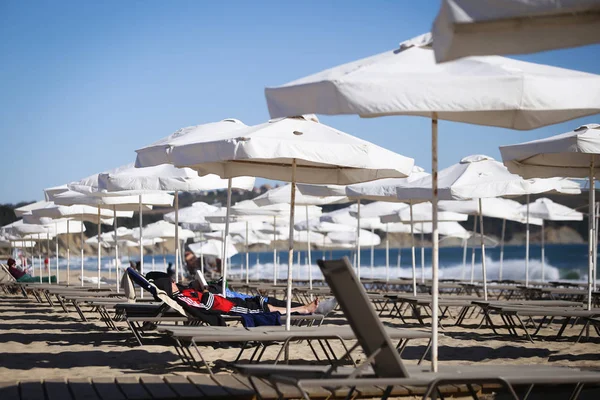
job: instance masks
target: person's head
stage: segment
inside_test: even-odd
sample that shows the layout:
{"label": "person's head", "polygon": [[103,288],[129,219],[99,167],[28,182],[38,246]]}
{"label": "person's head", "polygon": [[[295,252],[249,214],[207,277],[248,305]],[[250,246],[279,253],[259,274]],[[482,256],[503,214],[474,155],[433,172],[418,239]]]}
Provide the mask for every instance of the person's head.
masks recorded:
{"label": "person's head", "polygon": [[7,261],[7,265],[10,267],[14,267],[16,265],[16,261],[12,258],[9,258]]}
{"label": "person's head", "polygon": [[185,261],[188,266],[194,266],[197,260],[197,259],[193,252],[187,251],[185,253]]}

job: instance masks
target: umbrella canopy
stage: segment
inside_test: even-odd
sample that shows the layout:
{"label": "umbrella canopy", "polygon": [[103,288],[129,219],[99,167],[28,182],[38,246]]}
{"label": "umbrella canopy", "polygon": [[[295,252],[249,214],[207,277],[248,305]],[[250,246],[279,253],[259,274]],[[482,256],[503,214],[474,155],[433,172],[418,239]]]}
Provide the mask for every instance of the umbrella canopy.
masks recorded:
{"label": "umbrella canopy", "polygon": [[[438,183],[439,200],[463,200],[489,198],[504,196],[517,196],[521,195],[546,192],[557,188],[555,181],[548,181],[544,184],[538,181],[535,185],[515,174],[511,174],[503,164],[488,156],[482,155],[472,155],[464,158],[459,162],[439,172]],[[399,200],[421,199],[430,199],[432,195],[432,178],[428,176],[401,186],[397,187],[397,195]]]}
{"label": "umbrella canopy", "polygon": [[[32,211],[32,215],[39,217],[45,217],[55,219],[68,218],[83,221],[92,222],[96,223],[98,218],[98,211],[97,207],[82,205],[63,206],[52,203],[48,203],[47,206]],[[101,209],[100,212],[102,223],[112,225],[114,213],[113,210]],[[134,215],[132,211],[117,211],[115,216],[123,218],[130,218]]]}
{"label": "umbrella canopy", "polygon": [[[582,221],[584,217],[584,214],[571,208],[565,206],[554,202],[547,198],[540,198],[529,204],[529,212],[530,216],[544,220],[555,221]],[[525,212],[527,207],[526,205],[521,205],[521,212]]]}
{"label": "umbrella canopy", "polygon": [[325,221],[321,221],[319,218],[315,218],[308,221],[302,221],[295,224],[295,229],[302,231],[309,230],[313,232],[325,233],[334,232],[355,232],[356,228],[353,226]]}
{"label": "umbrella canopy", "polygon": [[[522,205],[516,201],[510,199],[500,198],[486,198],[482,200],[482,213],[484,217],[499,218],[522,223],[526,223],[526,216],[522,209]],[[443,200],[439,202],[439,210],[449,211],[472,215],[479,215],[479,207],[478,200],[463,200],[459,201],[449,200]],[[541,225],[543,221],[539,218],[533,218],[530,213],[529,224]]]}
{"label": "umbrella canopy", "polygon": [[[223,242],[216,240],[209,240],[201,242],[193,243],[188,245],[189,249],[198,257],[210,255],[218,258],[223,259],[224,258],[223,251]],[[228,240],[227,245],[227,249],[226,251],[227,257],[232,257],[238,253],[235,247]]]}
{"label": "umbrella canopy", "polygon": [[600,76],[592,74],[494,56],[459,59],[450,63],[436,64],[432,48],[431,34],[425,34],[401,43],[399,48],[323,71],[275,88],[265,88],[265,94],[270,114],[274,117],[312,113],[329,114],[355,114],[371,117],[390,115],[415,115],[431,117],[434,112],[439,119],[515,129],[532,129],[600,112]]}
{"label": "umbrella canopy", "polygon": [[291,180],[292,161],[296,160],[296,181],[305,183],[338,184],[347,184],[389,177],[403,177],[409,174],[413,165],[413,160],[352,136],[306,117],[280,119],[234,131],[199,137],[192,143],[172,147],[170,156],[173,164],[178,167],[190,167],[202,174],[214,173],[225,178],[248,175],[280,180]]}
{"label": "umbrella canopy", "polygon": [[434,39],[433,45],[437,62],[444,62],[467,56],[503,54],[521,54],[600,43],[600,0],[548,0],[542,1],[520,0],[443,0],[440,10],[434,22],[432,31]]}
{"label": "umbrella canopy", "polygon": [[[98,175],[98,187],[100,191],[115,192],[126,191],[130,194],[140,194],[156,191],[182,191],[186,192],[205,191],[224,189],[228,188],[228,181],[211,174],[201,177],[194,171],[188,168],[176,168],[170,164],[164,164],[143,168],[135,168],[133,163],[124,168],[120,168],[117,172],[102,173]],[[255,177],[238,177],[232,181],[232,187],[245,190],[249,190],[254,187]]]}
{"label": "umbrella canopy", "polygon": [[[361,219],[378,218],[384,215],[391,214],[409,206],[404,203],[395,203],[384,201],[374,201],[374,202],[361,206],[360,215]],[[358,215],[357,210],[351,209],[349,212],[351,216],[357,217]],[[395,192],[394,190],[394,198],[395,196]],[[362,221],[361,224],[362,227]]]}
{"label": "umbrella canopy", "polygon": [[500,151],[504,163],[511,172],[528,178],[565,177],[579,178],[589,177],[591,164],[595,175],[600,171],[600,124],[588,124],[579,127],[569,132],[542,139],[532,141],[514,145],[501,146]]}
{"label": "umbrella canopy", "polygon": [[174,223],[178,222],[183,228],[205,232],[210,229],[209,224],[205,217],[205,216],[213,213],[219,210],[219,207],[210,205],[203,202],[195,202],[189,207],[182,208],[178,210],[167,213],[163,215],[163,219],[168,222]]}
{"label": "umbrella canopy", "polygon": [[199,137],[209,137],[215,134],[220,134],[237,130],[247,127],[244,123],[238,120],[229,118],[221,121],[182,128],[168,136],[140,149],[136,150],[137,155],[135,164],[138,168],[155,166],[163,164],[171,164],[170,151],[173,146],[187,143],[195,141]]}
{"label": "umbrella canopy", "polygon": [[48,201],[54,201],[54,196],[57,194],[62,193],[69,190],[66,184],[58,186],[44,189],[45,196],[45,200]]}
{"label": "umbrella canopy", "polygon": [[51,202],[43,200],[42,201],[38,201],[21,207],[15,208],[14,211],[16,217],[21,217],[24,215],[29,214],[34,210],[40,209],[54,204]]}
{"label": "umbrella canopy", "polygon": [[[600,108],[600,100],[597,96],[600,76],[497,57],[474,57],[436,65],[431,45],[431,36],[426,34],[404,42],[394,50],[336,67],[284,85],[278,88],[267,88],[265,92],[271,117],[277,117],[307,113],[336,114],[356,114],[366,117],[393,115],[417,115],[431,118],[432,172],[433,176],[432,197],[434,208],[432,263],[432,320],[438,321],[438,239],[436,230],[437,220],[438,119],[518,129],[531,129],[597,113]],[[438,350],[438,324],[432,324],[432,370],[437,372]],[[555,93],[565,93],[564,97]]]}
{"label": "umbrella canopy", "polygon": [[[401,222],[405,223],[430,222],[433,220],[433,208],[431,202],[423,202],[413,206],[412,219],[411,218],[411,214],[410,207],[404,207],[393,213],[381,216],[380,219],[382,223],[390,223]],[[447,211],[438,212],[438,221],[465,221],[468,219],[468,215],[460,213]]]}
{"label": "umbrella canopy", "polygon": [[[393,178],[376,180],[374,181],[350,185],[346,186],[346,195],[351,199],[362,199],[389,202],[398,202],[396,194],[396,187],[429,176],[421,167],[415,166],[407,178]],[[361,210],[361,214],[365,215],[365,207]]]}
{"label": "umbrella canopy", "polygon": [[304,184],[299,183],[297,186],[300,192],[304,195],[316,196],[320,197],[337,196],[346,196],[346,185],[338,185],[332,184],[326,185]]}
{"label": "umbrella canopy", "polygon": [[[178,231],[178,236],[183,239],[192,238],[195,236],[193,232],[189,230],[176,226],[176,225],[163,220],[150,224],[144,227],[143,232],[143,236],[149,238],[160,238],[164,239],[176,237],[176,228]],[[137,233],[133,235],[135,239],[139,239],[140,233],[138,230]]]}
{"label": "umbrella canopy", "polygon": [[365,230],[361,230],[360,235],[358,235],[354,232],[330,232],[327,236],[333,243],[338,244],[350,244],[356,247],[357,237],[359,237],[359,247],[365,247],[376,246],[380,244],[381,240],[378,235],[374,234],[369,231]]}
{"label": "umbrella canopy", "polygon": [[[291,184],[287,184],[282,186],[274,188],[253,199],[254,202],[259,206],[264,206],[274,204],[289,204],[291,197]],[[297,205],[319,205],[345,203],[350,201],[346,196],[315,196],[304,194],[296,186],[295,203]]]}

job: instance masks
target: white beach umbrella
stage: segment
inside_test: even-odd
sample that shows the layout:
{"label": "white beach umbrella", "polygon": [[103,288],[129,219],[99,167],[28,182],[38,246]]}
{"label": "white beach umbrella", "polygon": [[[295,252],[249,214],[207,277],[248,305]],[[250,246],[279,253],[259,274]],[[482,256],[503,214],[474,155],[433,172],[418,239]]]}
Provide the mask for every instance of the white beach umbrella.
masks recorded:
{"label": "white beach umbrella", "polygon": [[[346,193],[350,199],[364,199],[388,202],[399,202],[396,195],[396,186],[419,179],[429,175],[420,167],[414,166],[410,175],[406,178],[396,178],[384,179],[352,185],[346,186]],[[411,231],[411,251],[413,278],[413,294],[417,295],[416,276],[416,263],[415,246],[414,231]],[[389,242],[386,235],[386,268],[389,268]],[[394,211],[390,211],[380,215],[390,214]],[[409,224],[411,229],[414,227],[414,224]],[[409,207],[412,207],[412,202],[410,202]]]}
{"label": "white beach umbrella", "polygon": [[[514,200],[503,198],[485,198],[480,200],[482,201],[482,209],[483,217],[497,218],[502,219],[502,227],[500,245],[500,263],[498,273],[498,279],[502,280],[504,254],[504,243],[506,227],[506,221],[508,220],[526,224],[542,225],[543,221],[538,218],[527,218],[526,214],[521,213],[521,204]],[[439,208],[442,210],[452,211],[477,216],[479,215],[479,200],[443,200],[439,202]],[[473,277],[474,259],[474,253],[475,249],[473,248],[471,277]],[[476,233],[477,229],[477,218],[474,218],[473,232]],[[543,180],[536,183],[547,185],[548,180]],[[528,277],[528,262],[526,262],[526,277]],[[465,263],[463,263],[463,272],[466,267]],[[528,245],[525,252],[528,254]],[[561,182],[555,181],[559,184]]]}
{"label": "white beach umbrella", "polygon": [[[331,232],[326,236],[334,243],[346,243],[354,245],[352,246],[357,246],[357,235],[354,234],[354,232]],[[369,247],[373,245],[378,246],[381,242],[379,236],[370,232],[366,230],[362,230],[360,235],[358,235],[358,247]]]}
{"label": "white beach umbrella", "polygon": [[536,218],[541,220],[541,261],[542,265],[541,270],[541,279],[543,283],[545,279],[545,240],[544,221],[582,221],[585,214],[560,204],[554,202],[547,198],[540,198],[535,201],[521,206],[520,211],[528,214],[531,217],[528,219]]}
{"label": "white beach umbrella", "polygon": [[594,263],[594,238],[596,234],[594,227],[595,215],[594,205],[595,201],[595,192],[594,183],[600,160],[600,124],[588,124],[566,133],[525,143],[499,147],[505,164],[511,172],[527,177],[550,177],[555,176],[579,178],[588,177],[590,183],[589,198],[589,248],[588,261],[589,265],[588,272],[588,308],[591,308],[591,293],[593,289]]}
{"label": "white beach umbrella", "polygon": [[434,39],[433,47],[438,62],[450,61],[461,57],[472,56],[534,53],[542,51],[600,43],[600,0],[443,0],[440,10],[433,24],[432,32]]}
{"label": "white beach umbrella", "polygon": [[[432,199],[434,206],[432,270],[432,319],[438,321],[438,251],[437,214],[438,119],[518,129],[531,129],[597,113],[600,109],[600,100],[597,96],[600,86],[600,76],[498,57],[474,57],[436,65],[431,45],[431,36],[426,34],[402,43],[394,50],[336,67],[289,83],[277,88],[266,88],[265,93],[271,118],[308,113],[334,114],[355,114],[365,117],[397,115],[416,115],[431,118],[432,156]],[[437,323],[432,325],[432,370],[437,371],[438,358]]]}
{"label": "white beach umbrella", "polygon": [[[188,245],[191,251],[198,257],[201,255],[209,255],[223,260],[225,256],[223,252],[222,242],[217,240],[208,240],[206,241],[193,243]],[[227,242],[226,257],[232,257],[237,254],[236,248],[229,242]]]}
{"label": "white beach umbrella", "polygon": [[178,220],[179,224],[184,228],[196,231],[204,231],[209,228],[208,223],[205,218],[206,215],[213,213],[219,210],[219,207],[202,202],[194,202],[190,207],[181,208],[177,211],[170,212],[163,215],[163,219],[174,224]]}
{"label": "white beach umbrella", "polygon": [[57,194],[65,192],[69,190],[66,184],[61,185],[44,189],[45,199],[47,201],[54,201],[54,196]]}
{"label": "white beach umbrella", "polygon": [[[224,189],[228,187],[228,181],[212,174],[201,177],[194,171],[188,168],[176,168],[170,164],[163,164],[142,168],[135,168],[132,163],[128,167],[119,169],[118,171],[99,174],[98,179],[98,186],[100,191],[140,194],[156,192],[175,192],[175,211],[178,210],[179,191],[193,192]],[[253,188],[255,179],[251,177],[239,177],[231,181],[233,187],[246,190]],[[177,236],[177,231],[175,231],[175,270],[176,282],[180,276],[180,240]],[[178,214],[176,214],[174,223],[178,225]]]}
{"label": "white beach umbrella", "polygon": [[[474,155],[463,158],[460,162],[440,171],[438,179],[438,195],[440,200],[460,200],[477,199],[480,231],[483,236],[483,208],[482,199],[505,196],[515,196],[545,192],[557,189],[559,184],[555,181],[543,181],[531,182],[509,172],[503,164],[490,157],[482,155]],[[418,198],[425,199],[431,198],[432,177],[426,177],[398,188],[398,198],[401,200]],[[484,299],[487,300],[487,276],[485,256],[485,244],[482,240],[481,246],[482,256],[482,271],[484,290]]]}
{"label": "white beach umbrella", "polygon": [[[95,174],[79,181],[68,184],[69,190],[55,195],[54,200],[55,204],[64,205],[91,205],[98,208],[98,235],[101,234],[100,224],[101,220],[100,214],[102,208],[113,210],[113,215],[116,215],[117,211],[133,211],[137,210],[139,215],[139,224],[141,228],[143,209],[149,209],[153,206],[172,206],[173,202],[173,196],[166,193],[157,192],[134,195],[126,192],[106,192],[99,188],[99,174]],[[101,247],[98,246],[97,262],[98,278],[98,287],[100,287],[101,261]],[[143,274],[143,247],[140,243],[140,260],[141,270]],[[124,166],[109,171],[113,173],[130,168],[129,166]],[[117,290],[119,290],[119,279],[117,279]],[[83,260],[82,262],[82,272],[83,270]]]}
{"label": "white beach umbrella", "polygon": [[[296,186],[295,200],[295,204],[305,206],[305,218],[306,220],[310,219],[308,205],[316,205],[335,204],[348,202],[350,200],[345,196],[315,196],[301,193],[299,189]],[[261,195],[252,200],[259,206],[265,206],[273,204],[289,204],[291,197],[291,184],[287,184],[269,190]],[[307,234],[307,248],[309,274],[309,289],[312,289],[312,260],[310,234]]]}
{"label": "white beach umbrella", "polygon": [[29,214],[34,210],[46,207],[53,204],[51,202],[43,200],[42,201],[38,201],[27,205],[16,208],[13,210],[17,218],[19,218],[23,216],[24,215]]}
{"label": "white beach umbrella", "polygon": [[[414,161],[365,141],[319,123],[312,117],[299,117],[276,120],[228,133],[207,136],[189,144],[174,146],[170,154],[173,165],[180,167],[190,167],[197,170],[202,174],[215,173],[219,176],[229,178],[242,175],[260,176],[268,179],[287,180],[292,182],[292,192],[290,219],[290,231],[293,229],[294,222],[295,186],[296,182],[319,184],[347,184],[387,177],[404,177],[409,173]],[[291,231],[290,236],[288,263],[288,285],[287,306],[289,312],[291,301],[291,294],[293,250],[293,235]],[[290,317],[286,323],[286,330],[290,325]]]}

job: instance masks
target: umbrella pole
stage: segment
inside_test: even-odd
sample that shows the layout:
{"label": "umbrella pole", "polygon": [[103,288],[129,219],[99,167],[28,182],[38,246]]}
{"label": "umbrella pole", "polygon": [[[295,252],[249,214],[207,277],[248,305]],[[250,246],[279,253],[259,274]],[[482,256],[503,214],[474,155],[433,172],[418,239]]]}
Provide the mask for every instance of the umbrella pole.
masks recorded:
{"label": "umbrella pole", "polygon": [[[43,248],[41,238],[41,236],[38,232],[38,243],[39,251],[38,256],[39,260],[40,276],[39,274],[40,282],[41,283],[43,283],[43,275],[42,258]],[[83,285],[83,280],[82,282],[82,287]],[[83,261],[83,256],[82,259]]]}
{"label": "umbrella pole", "polygon": [[[139,225],[139,241],[140,263],[140,273],[144,276],[144,265],[143,258],[144,254],[143,245],[143,230],[142,221],[143,217],[142,202],[142,195],[140,194],[138,198],[138,203]],[[142,299],[145,291],[141,290],[140,294]]]}
{"label": "umbrella pole", "polygon": [[545,280],[545,237],[544,239],[545,233],[544,224],[544,220],[542,220],[541,231],[541,278],[542,284]]}
{"label": "umbrella pole", "polygon": [[291,193],[290,209],[289,232],[289,243],[287,285],[286,306],[286,331],[289,331],[291,327],[291,311],[292,289],[292,277],[293,255],[293,248],[294,242],[293,238],[294,230],[294,225],[296,181],[296,159],[292,159]]}
{"label": "umbrella pole", "polygon": [[100,207],[97,208],[97,212],[98,220],[97,218],[98,236],[97,258],[97,277],[98,279],[97,286],[99,289],[101,285],[100,280],[101,282],[101,216]]}
{"label": "umbrella pole", "polygon": [[276,216],[273,216],[273,282],[275,286],[277,283],[277,255],[276,242],[277,238],[276,231],[277,227],[276,220]]}
{"label": "umbrella pole", "polygon": [[[474,282],[474,278],[475,258],[475,246],[473,246],[472,249],[472,258],[471,269],[470,282],[471,284]],[[474,215],[474,217],[473,234],[476,235],[477,231],[477,215]]]}
{"label": "umbrella pole", "polygon": [[[80,232],[80,241],[81,261],[81,286],[84,286],[84,245],[83,226]],[[82,213],[82,218],[81,220],[83,225],[83,211]]]}
{"label": "umbrella pole", "polygon": [[600,204],[596,202],[596,214],[594,218],[595,227],[594,232],[595,232],[594,237],[594,271],[593,288],[595,292],[596,290],[596,279],[598,276],[598,221],[598,212],[600,209]]}
{"label": "umbrella pole", "polygon": [[[371,242],[370,264],[371,272],[371,279],[374,279],[374,242]],[[371,234],[374,235],[374,229],[372,226],[371,230]]]}
{"label": "umbrella pole", "polygon": [[225,298],[226,294],[227,280],[227,271],[228,267],[227,263],[228,247],[229,225],[230,221],[231,199],[232,189],[232,178],[229,178],[228,181],[227,204],[226,217],[225,236],[223,241],[224,245],[224,251],[223,251],[221,264],[222,270],[222,276],[223,280],[222,289],[222,294]]}
{"label": "umbrella pole", "polygon": [[155,251],[156,243],[153,242],[151,247],[152,253],[151,271],[155,271]]}
{"label": "umbrella pole", "polygon": [[529,237],[530,239],[529,230],[529,203],[530,201],[529,194],[527,194],[526,201],[527,202],[526,209],[526,256],[525,254],[526,261],[525,259],[526,269],[525,286],[527,287],[529,284]]}
{"label": "umbrella pole", "polygon": [[359,281],[361,277],[361,264],[360,243],[360,207],[361,203],[359,198],[357,201],[357,215],[358,213],[357,222],[356,247],[357,263],[356,261],[357,269],[357,274]]}
{"label": "umbrella pole", "polygon": [[[309,289],[311,290],[313,289],[312,274],[312,258],[311,254],[310,231],[309,216],[308,209],[308,205],[305,205],[306,220],[307,226],[307,261],[308,265],[309,285]],[[311,300],[312,298],[312,292],[311,294]]]}
{"label": "umbrella pole", "polygon": [[59,253],[58,234],[58,229],[56,221],[55,224],[55,228],[56,232],[55,241],[55,249],[56,269],[56,282],[58,285],[59,281]]}
{"label": "umbrella pole", "polygon": [[500,259],[499,272],[498,279],[502,281],[503,273],[503,268],[504,248],[505,231],[506,227],[506,219],[503,219],[500,247]]}
{"label": "umbrella pole", "polygon": [[67,249],[67,286],[71,285],[70,284],[70,220],[67,220],[67,239],[66,237],[67,243],[66,245]]}
{"label": "umbrella pole", "polygon": [[47,236],[46,240],[47,244],[46,253],[46,260],[48,260],[48,283],[51,284],[51,276],[50,257],[50,241],[49,234],[47,231]]}
{"label": "umbrella pole", "polygon": [[463,239],[463,265],[461,277],[461,281],[464,281],[466,272],[466,265],[467,249],[468,239]]}
{"label": "umbrella pole", "polygon": [[[416,257],[415,246],[414,229],[413,208],[412,199],[409,204],[410,209],[411,229],[411,245],[412,265],[412,269],[413,291],[413,295],[416,296],[417,294],[416,271]],[[401,251],[399,248],[399,252]]]}
{"label": "umbrella pole", "polygon": [[[389,280],[389,236],[388,228],[389,230],[389,225],[390,224],[386,223],[386,282],[390,281]],[[399,271],[398,271],[399,273],[401,272]]]}
{"label": "umbrella pole", "polygon": [[438,372],[438,280],[438,258],[439,254],[438,217],[438,127],[437,113],[433,113],[432,118],[432,201],[432,231],[432,305],[431,309],[432,313],[432,346],[431,350],[432,366],[432,372]]}
{"label": "umbrella pole", "polygon": [[247,220],[246,222],[246,238],[245,243],[246,255],[245,253],[246,259],[246,284],[250,283],[249,282],[249,245],[248,241],[249,229],[249,224]]}
{"label": "umbrella pole", "polygon": [[118,234],[117,232],[118,228],[118,223],[117,219],[116,206],[113,206],[114,233],[115,249],[115,260],[116,282],[116,289],[118,294],[120,290],[120,272],[119,263],[120,259],[119,255]]}
{"label": "umbrella pole", "polygon": [[480,197],[478,201],[479,203],[479,214],[480,224],[481,246],[482,268],[483,281],[484,295],[484,301],[487,301],[488,296],[487,289],[487,273],[486,268],[485,249],[484,234],[483,221],[482,204],[482,200]]}
{"label": "umbrella pole", "polygon": [[164,242],[161,242],[161,246],[163,258],[163,264],[165,268],[165,272],[167,267],[166,256],[166,251],[165,247]]}
{"label": "umbrella pole", "polygon": [[421,282],[424,283],[425,281],[425,258],[424,239],[424,235],[423,231],[424,227],[424,223],[421,223],[420,245],[421,255]]}
{"label": "umbrella pole", "polygon": [[175,190],[175,201],[174,199],[175,205],[175,281],[179,283],[179,258],[180,254],[179,247],[179,231],[178,233],[179,228],[178,224],[179,220],[178,216],[179,202],[179,192]]}
{"label": "umbrella pole", "polygon": [[589,224],[588,249],[588,287],[587,306],[588,310],[591,310],[592,304],[592,296],[593,284],[592,285],[594,261],[593,258],[594,254],[593,247],[595,231],[594,228],[595,210],[594,208],[595,202],[594,161],[593,154],[590,163],[589,186],[589,216],[588,220]]}

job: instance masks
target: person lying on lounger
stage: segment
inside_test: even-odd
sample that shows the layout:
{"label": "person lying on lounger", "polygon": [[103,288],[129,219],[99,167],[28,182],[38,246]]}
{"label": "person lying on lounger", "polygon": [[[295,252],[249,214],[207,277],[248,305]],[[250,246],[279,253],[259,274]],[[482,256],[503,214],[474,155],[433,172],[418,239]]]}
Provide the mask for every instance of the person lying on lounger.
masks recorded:
{"label": "person lying on lounger", "polygon": [[[191,287],[185,287],[179,286],[168,277],[153,278],[154,283],[158,288],[163,290],[173,299],[190,307],[205,311],[222,313],[247,314],[274,312],[286,313],[285,301],[272,298],[267,298],[260,296],[256,296],[248,298],[224,297],[219,293],[213,293],[210,289],[210,285],[199,290]],[[292,307],[291,312],[301,314],[310,314],[314,313],[318,306],[318,299],[308,304],[304,304],[292,303]]]}

